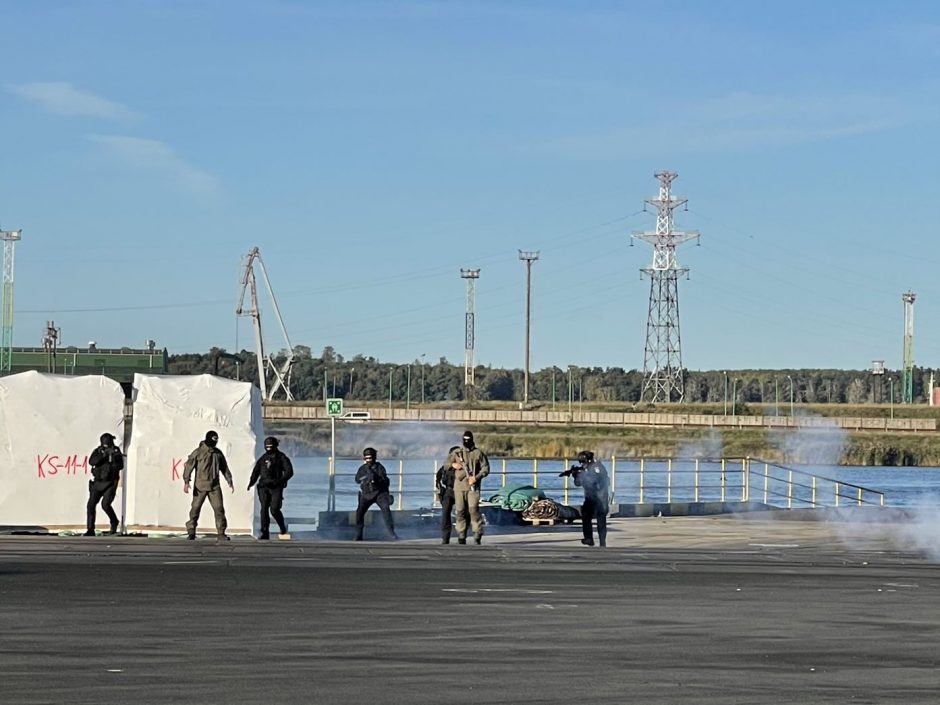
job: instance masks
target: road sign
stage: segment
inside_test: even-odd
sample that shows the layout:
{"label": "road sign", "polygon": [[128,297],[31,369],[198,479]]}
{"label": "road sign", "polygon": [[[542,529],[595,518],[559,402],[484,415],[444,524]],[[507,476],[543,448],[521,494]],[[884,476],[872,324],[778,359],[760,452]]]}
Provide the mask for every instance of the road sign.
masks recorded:
{"label": "road sign", "polygon": [[343,415],[343,399],[339,398],[331,398],[327,400],[326,408],[328,417],[338,417]]}

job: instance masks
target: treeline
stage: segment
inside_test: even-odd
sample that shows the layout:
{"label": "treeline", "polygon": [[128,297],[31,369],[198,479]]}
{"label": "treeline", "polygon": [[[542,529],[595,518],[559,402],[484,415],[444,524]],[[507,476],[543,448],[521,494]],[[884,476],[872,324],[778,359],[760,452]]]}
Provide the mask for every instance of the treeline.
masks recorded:
{"label": "treeline", "polygon": [[[298,401],[338,397],[366,402],[391,401],[394,405],[467,401],[463,365],[452,364],[442,357],[436,363],[418,359],[408,363],[387,363],[362,354],[346,359],[329,346],[316,358],[308,346],[295,346],[290,388]],[[777,405],[782,411],[790,404],[885,404],[902,402],[901,372],[888,370],[882,375],[874,375],[868,370],[801,370],[737,370],[685,371],[685,402],[728,405],[729,412],[748,414],[746,404]],[[572,366],[568,368],[552,367],[530,372],[529,400],[536,405],[640,403],[644,377],[642,370]],[[215,347],[206,354],[182,354],[169,356],[169,374],[192,374],[209,373],[258,383],[256,354],[243,350],[235,355]],[[500,402],[523,401],[524,371],[478,366],[474,371],[473,400]],[[913,377],[913,402],[922,404],[928,401],[931,369],[915,367]],[[284,352],[273,357],[278,366],[286,359]]]}

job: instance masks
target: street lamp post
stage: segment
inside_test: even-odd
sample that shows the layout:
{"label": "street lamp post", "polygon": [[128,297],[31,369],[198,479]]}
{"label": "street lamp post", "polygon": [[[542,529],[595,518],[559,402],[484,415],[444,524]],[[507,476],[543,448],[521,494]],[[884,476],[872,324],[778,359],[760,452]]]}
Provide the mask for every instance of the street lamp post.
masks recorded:
{"label": "street lamp post", "polygon": [[736,417],[736,382],[738,381],[736,378],[732,380],[732,417]]}
{"label": "street lamp post", "polygon": [[394,368],[389,368],[389,388],[388,401],[389,417],[391,420],[392,410],[392,380]]}
{"label": "street lamp post", "polygon": [[425,403],[425,353],[422,353],[420,357],[421,363],[421,402],[423,406]]}
{"label": "street lamp post", "polygon": [[572,398],[573,394],[572,373],[572,367],[573,366],[569,365],[568,370],[568,410],[570,415],[572,411]]}
{"label": "street lamp post", "polygon": [[775,376],[774,380],[775,394],[775,416],[779,416],[779,389],[778,380]]}
{"label": "street lamp post", "polygon": [[579,412],[583,412],[583,374],[579,376]]}
{"label": "street lamp post", "polygon": [[890,400],[889,398],[890,418],[893,419],[894,417],[893,410],[894,402],[893,381],[893,377],[889,377],[889,392]]}
{"label": "street lamp post", "polygon": [[554,365],[552,371],[552,410],[555,411],[556,401],[556,373]]}
{"label": "street lamp post", "polygon": [[728,390],[728,382],[727,371],[723,371],[724,379],[724,400],[723,415],[727,415]]}
{"label": "street lamp post", "polygon": [[412,365],[409,363],[407,366],[407,380],[406,403],[406,409],[410,409],[410,403],[411,381],[411,373]]}
{"label": "street lamp post", "polygon": [[350,384],[348,392],[348,396],[350,399],[353,398],[353,394],[354,376],[355,369],[353,366],[350,371]]}
{"label": "street lamp post", "polygon": [[794,396],[793,381],[791,375],[786,375],[789,381],[790,395],[790,417],[792,418],[794,414]]}

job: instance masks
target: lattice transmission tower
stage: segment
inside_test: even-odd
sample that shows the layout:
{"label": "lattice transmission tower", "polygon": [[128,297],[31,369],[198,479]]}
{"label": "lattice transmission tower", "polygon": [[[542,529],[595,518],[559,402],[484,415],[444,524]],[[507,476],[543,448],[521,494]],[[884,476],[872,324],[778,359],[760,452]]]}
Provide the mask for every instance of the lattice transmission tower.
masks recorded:
{"label": "lattice transmission tower", "polygon": [[474,365],[475,321],[475,283],[480,275],[480,268],[476,269],[460,269],[460,275],[466,282],[465,343],[465,399],[472,400],[475,394]]}
{"label": "lattice transmission tower", "polygon": [[5,374],[11,372],[14,308],[14,265],[15,243],[21,239],[22,230],[8,231],[0,230],[0,238],[3,242],[3,270],[2,293],[2,347],[0,347],[0,374]]}
{"label": "lattice transmission tower", "polygon": [[913,404],[913,354],[914,332],[914,311],[915,293],[910,290],[901,296],[904,306],[903,368],[902,373],[902,403]]}
{"label": "lattice transmission tower", "polygon": [[655,231],[635,232],[632,237],[650,244],[653,248],[652,264],[639,270],[651,278],[644,362],[644,383],[641,399],[653,402],[678,402],[683,400],[684,391],[679,314],[678,277],[689,272],[688,268],[679,266],[676,256],[676,248],[687,241],[700,238],[698,231],[678,231],[673,229],[673,210],[687,203],[687,199],[672,197],[671,185],[678,173],[663,171],[654,175],[660,182],[658,197],[644,201],[657,209]]}

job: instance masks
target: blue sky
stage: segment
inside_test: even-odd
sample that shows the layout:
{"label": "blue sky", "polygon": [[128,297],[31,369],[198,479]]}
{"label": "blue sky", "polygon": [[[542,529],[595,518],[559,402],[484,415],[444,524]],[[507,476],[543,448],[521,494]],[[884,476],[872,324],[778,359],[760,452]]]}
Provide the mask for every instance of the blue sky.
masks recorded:
{"label": "blue sky", "polygon": [[[683,363],[689,368],[867,368],[874,359],[901,367],[904,291],[916,291],[915,363],[940,365],[940,139],[940,7],[929,2],[673,2],[662,8],[642,2],[242,2],[14,2],[0,0],[7,49],[0,67],[0,229],[24,229],[17,251],[14,345],[39,345],[46,319],[56,321],[64,345],[141,346],[150,337],[173,353],[253,346],[250,324],[234,316],[242,256],[257,245],[265,260],[292,343],[394,361],[462,359],[465,294],[460,267],[482,268],[476,296],[476,358],[483,364],[521,368],[524,356],[524,267],[517,250],[540,250],[533,272],[531,365],[642,367],[650,283],[638,273],[653,256],[647,244],[630,245],[630,233],[655,227],[642,202],[656,193],[655,171],[676,170],[675,194],[690,199],[676,226],[701,231],[701,241],[678,250],[691,276],[679,283]],[[262,297],[267,345],[284,347],[267,300]]]}

